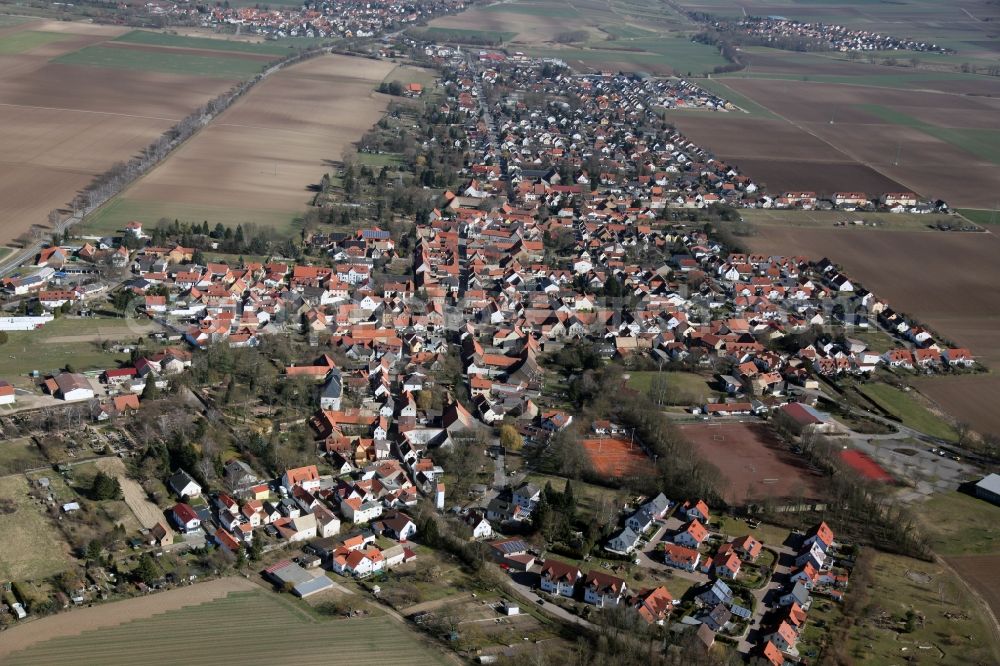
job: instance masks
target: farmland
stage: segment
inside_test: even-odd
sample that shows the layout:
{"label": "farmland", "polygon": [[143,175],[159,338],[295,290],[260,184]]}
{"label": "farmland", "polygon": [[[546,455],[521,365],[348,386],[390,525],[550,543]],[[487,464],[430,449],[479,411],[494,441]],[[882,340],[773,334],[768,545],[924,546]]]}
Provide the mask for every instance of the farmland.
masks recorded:
{"label": "farmland", "polygon": [[1000,564],[1000,553],[991,555],[971,555],[946,558],[946,562],[963,578],[990,607],[995,615],[1000,613],[1000,578],[996,574],[997,568]]}
{"label": "farmland", "polygon": [[[361,660],[369,664],[393,664],[402,662],[428,664],[450,663],[443,657],[421,643],[421,639],[396,621],[385,616],[320,621],[286,598],[262,591],[232,592],[226,597],[129,622],[120,616],[120,624],[85,632],[77,636],[55,638],[10,655],[6,662],[12,666],[27,666],[73,660],[81,663],[132,664],[137,660],[152,664],[215,664],[218,660],[219,635],[241,635],[241,662],[266,665],[286,663],[289,655],[295,653],[295,664],[329,664],[332,651],[345,661]],[[247,627],[258,626],[264,620],[267,631],[246,632]],[[113,614],[115,605],[102,607]],[[177,642],[178,634],[186,638]],[[199,586],[183,590],[196,590]]]}
{"label": "farmland", "polygon": [[[105,46],[126,32],[120,28],[74,23],[39,21],[24,24],[32,32],[8,27],[0,40],[0,139],[4,149],[4,162],[0,167],[0,216],[5,219],[0,244],[14,240],[35,225],[47,225],[49,211],[63,206],[96,175],[115,163],[130,157],[200,105],[229,88],[235,80],[258,70],[263,64],[259,57],[221,54],[226,65],[211,76],[185,70],[176,59],[171,67],[137,67],[157,54],[120,47]],[[97,48],[111,60],[98,62],[86,54]],[[10,48],[11,43],[32,47],[20,50]],[[194,55],[166,53],[170,56],[190,58]],[[231,60],[239,60],[239,67],[232,66]],[[116,63],[122,66],[90,66]]]}
{"label": "farmland", "polygon": [[[860,228],[810,229],[756,225],[756,235],[744,239],[750,250],[770,254],[799,255],[818,258],[825,256],[842,265],[849,275],[888,301],[893,308],[916,317],[953,343],[971,349],[978,359],[989,367],[1000,367],[1000,347],[994,334],[996,327],[995,313],[1000,311],[1000,293],[995,289],[1000,273],[995,257],[1000,248],[1000,242],[994,234],[968,233],[938,233],[931,239],[923,232],[868,233]],[[949,414],[983,432],[998,432],[999,424],[994,406],[1000,395],[1000,381],[991,374],[914,379],[914,384],[931,398],[939,398]]]}
{"label": "farmland", "polygon": [[53,62],[70,65],[80,65],[114,69],[122,69],[182,75],[190,75],[234,79],[248,78],[260,72],[263,68],[263,62],[254,58],[220,55],[216,56],[169,52],[165,50],[148,50],[137,48],[119,48],[104,46],[92,46],[59,57]]}
{"label": "farmland", "polygon": [[37,579],[59,574],[70,566],[69,548],[55,529],[39,503],[28,495],[29,487],[27,479],[23,475],[0,476],[0,497],[12,503],[0,509],[0,534],[4,535],[3,546],[0,550],[0,579],[9,580]]}
{"label": "farmland", "polygon": [[728,484],[723,496],[729,504],[740,505],[753,500],[782,499],[790,498],[817,499],[823,497],[822,479],[819,474],[806,468],[800,459],[782,446],[773,433],[765,425],[733,422],[729,423],[682,425],[678,426],[682,435],[691,442],[702,457],[719,468]]}
{"label": "farmland", "polygon": [[388,98],[372,91],[394,67],[393,63],[326,55],[283,70],[259,85],[96,216],[93,223],[100,229],[116,228],[129,217],[154,223],[161,217],[249,224],[272,227],[282,233],[288,233],[297,214],[303,211],[313,195],[307,186],[320,180],[328,162],[338,160],[386,108]]}

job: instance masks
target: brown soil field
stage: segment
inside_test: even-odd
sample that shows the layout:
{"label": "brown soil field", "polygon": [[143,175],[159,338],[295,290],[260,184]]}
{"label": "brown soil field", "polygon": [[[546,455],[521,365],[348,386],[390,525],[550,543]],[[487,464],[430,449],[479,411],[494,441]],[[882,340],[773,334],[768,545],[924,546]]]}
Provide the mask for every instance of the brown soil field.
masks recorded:
{"label": "brown soil field", "polygon": [[339,160],[349,146],[378,121],[390,99],[373,90],[394,67],[393,63],[341,56],[325,56],[288,68],[264,81],[127,192],[128,201],[172,202],[188,206],[222,207],[247,210],[247,221],[254,222],[253,213],[258,210],[300,212],[312,197],[306,187],[317,182],[325,171],[325,160]]}
{"label": "brown soil field", "polygon": [[1000,566],[1000,555],[971,555],[967,556],[957,556],[945,558],[947,564],[951,566],[989,606],[994,617],[993,622],[996,623],[996,617],[1000,615],[1000,576],[997,575],[997,571]]}
{"label": "brown soil field", "polygon": [[[931,91],[915,91],[808,82],[729,78],[725,84],[778,115],[779,119],[749,118],[742,114],[678,115],[673,120],[691,139],[742,168],[752,177],[767,184],[772,191],[803,189],[821,191],[857,189],[875,194],[890,189],[913,190],[925,196],[945,199],[955,207],[990,208],[995,202],[995,192],[1000,185],[1000,166],[914,127],[890,123],[865,110],[862,105],[877,104],[934,125],[964,128],[995,128],[1000,101]],[[783,164],[800,160],[814,162],[813,169],[807,164]],[[842,164],[853,164],[856,168],[848,169]]]}
{"label": "brown soil field", "polygon": [[800,458],[785,449],[768,427],[757,423],[725,422],[679,426],[681,433],[692,443],[703,458],[718,467],[729,484],[723,491],[723,497],[729,503],[737,506],[753,500],[796,498],[819,499],[825,496],[822,476],[806,468]]}
{"label": "brown soil field", "polygon": [[1000,395],[1000,376],[992,373],[987,374],[946,377],[926,377],[915,380],[913,384],[923,394],[935,402],[944,411],[957,419],[968,423],[977,431],[981,433],[1000,434],[1000,413],[997,409],[997,400]]}
{"label": "brown soil field", "polygon": [[808,190],[823,193],[830,193],[840,190],[869,192],[874,193],[900,191],[908,189],[895,181],[866,166],[855,163],[807,161],[784,159],[740,159],[730,158],[730,162],[759,183],[766,186],[769,192],[779,192],[791,190]]}
{"label": "brown soil field", "polygon": [[199,76],[183,76],[139,71],[115,70],[50,63],[52,58],[122,34],[125,29],[76,23],[43,22],[27,24],[30,28],[74,35],[72,39],[50,43],[22,54],[0,56],[0,178],[0,244],[13,240],[36,224],[46,225],[48,212],[64,205],[84,186],[113,163],[129,157],[199,105],[228,88],[233,81]]}
{"label": "brown soil field", "polygon": [[20,624],[3,632],[3,639],[0,643],[0,662],[13,653],[54,638],[78,635],[87,631],[116,626],[129,621],[146,618],[169,611],[204,603],[223,597],[233,592],[253,591],[261,588],[244,578],[229,577],[121,601],[82,608]]}
{"label": "brown soil field", "polygon": [[[842,265],[847,273],[899,310],[910,314],[956,344],[970,348],[977,358],[995,371],[1000,370],[1000,343],[996,335],[1000,320],[1000,264],[995,260],[1000,253],[1000,240],[994,233],[930,233],[919,231],[898,231],[883,233],[866,233],[863,229],[843,228],[808,229],[756,226],[757,234],[744,239],[751,251],[779,255],[800,255],[818,258],[825,256]],[[956,419],[967,421],[979,432],[1000,432],[1000,418],[995,407],[1000,398],[1000,376],[991,374],[919,379],[914,384]]]}

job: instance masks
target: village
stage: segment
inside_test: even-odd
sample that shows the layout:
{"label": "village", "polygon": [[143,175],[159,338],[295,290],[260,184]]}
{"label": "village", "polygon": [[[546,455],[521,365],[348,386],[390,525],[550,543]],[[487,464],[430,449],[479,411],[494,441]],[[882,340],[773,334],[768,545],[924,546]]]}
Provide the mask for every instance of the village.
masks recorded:
{"label": "village", "polygon": [[[462,156],[463,165],[403,237],[376,223],[302,234],[304,258],[205,259],[220,235],[202,226],[131,221],[115,236],[59,239],[5,280],[0,330],[22,340],[68,321],[123,320],[136,334],[112,344],[124,358],[100,368],[48,367],[0,378],[3,429],[23,419],[24,436],[38,436],[37,412],[78,409],[61,432],[127,433],[110,449],[128,469],[114,483],[140,485],[122,496],[132,512],[143,506],[146,521],[119,548],[97,538],[81,546],[87,576],[52,597],[63,607],[190,583],[228,565],[303,599],[337,592],[345,584],[391,606],[397,589],[435,561],[482,561],[505,598],[497,618],[530,613],[593,628],[609,608],[632,609],[647,626],[691,637],[707,653],[717,642],[772,664],[805,662],[821,648],[814,636],[803,652],[799,642],[811,617],[844,602],[859,549],[855,535],[837,536],[825,520],[776,532],[749,509],[773,503],[790,512],[827,510],[830,497],[772,490],[766,477],[739,500],[720,489],[708,496],[660,483],[664,466],[687,464],[663,455],[646,424],[594,413],[602,391],[618,392],[694,432],[716,425],[769,432],[784,455],[819,477],[820,463],[805,452],[824,436],[842,437],[847,466],[879,483],[894,478],[859,445],[862,433],[927,435],[872,404],[847,402],[839,394],[922,375],[981,372],[973,350],[952,344],[862,286],[827,258],[756,255],[740,251],[716,223],[739,226],[742,207],[919,212],[948,208],[910,193],[792,192],[772,195],[668,126],[661,108],[730,112],[731,103],[684,80],[575,74],[550,61],[410,43],[443,68],[432,109],[441,126],[456,122],[462,131],[445,148]],[[123,489],[86,496],[54,487],[76,473],[57,465],[55,473],[25,472],[62,530]],[[570,501],[581,478],[590,487],[627,491],[628,499],[585,522]],[[587,474],[555,472],[543,465],[567,446],[581,447]],[[13,587],[4,596],[12,616],[27,619],[40,598]],[[443,630],[423,608],[410,618],[431,633],[460,642],[462,628]],[[661,373],[670,378],[637,391],[630,375]],[[694,380],[703,390],[663,399],[680,382]],[[431,94],[410,83],[408,99]],[[209,454],[213,436],[229,444]],[[477,656],[503,653],[495,642]],[[955,479],[971,472],[954,464]]]}

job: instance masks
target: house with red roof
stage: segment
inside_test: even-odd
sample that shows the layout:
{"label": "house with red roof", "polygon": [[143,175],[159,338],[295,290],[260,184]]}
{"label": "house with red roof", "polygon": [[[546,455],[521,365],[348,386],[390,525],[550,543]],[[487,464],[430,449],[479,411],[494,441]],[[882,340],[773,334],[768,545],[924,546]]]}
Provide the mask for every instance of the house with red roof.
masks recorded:
{"label": "house with red roof", "polygon": [[295,486],[299,486],[308,491],[317,490],[320,486],[320,479],[318,470],[315,464],[303,467],[290,469],[283,474],[281,484],[290,493]]}
{"label": "house with red roof", "polygon": [[574,596],[576,585],[582,579],[582,574],[576,566],[558,560],[550,559],[543,563],[540,573],[541,578],[540,585],[541,589],[547,592],[571,598]]}
{"label": "house with red roof", "polygon": [[613,607],[618,606],[626,592],[626,583],[623,579],[597,571],[589,571],[584,578],[584,601],[602,608],[609,606]]}
{"label": "house with red roof", "polygon": [[698,566],[701,556],[697,550],[669,543],[663,543],[663,553],[664,563],[668,566],[694,572]]}
{"label": "house with red roof", "polygon": [[198,529],[201,524],[200,518],[195,510],[189,504],[181,502],[175,505],[171,510],[171,516],[178,527],[184,532],[189,532]]}
{"label": "house with red roof", "polygon": [[673,609],[673,599],[666,587],[661,586],[650,590],[643,591],[630,598],[629,603],[647,623],[662,625]]}
{"label": "house with red roof", "polygon": [[763,548],[763,544],[751,535],[747,535],[733,540],[732,545],[735,552],[741,556],[744,560],[752,562],[759,556]]}
{"label": "house with red roof", "polygon": [[708,535],[708,530],[696,519],[691,521],[673,537],[673,543],[693,549],[700,547]]}

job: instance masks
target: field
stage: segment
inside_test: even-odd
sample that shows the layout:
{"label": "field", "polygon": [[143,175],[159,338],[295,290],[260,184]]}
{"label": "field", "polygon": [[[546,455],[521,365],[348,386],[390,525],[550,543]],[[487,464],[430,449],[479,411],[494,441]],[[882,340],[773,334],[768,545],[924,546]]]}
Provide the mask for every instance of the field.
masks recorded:
{"label": "field", "polygon": [[86,223],[83,228],[107,230],[128,218],[154,223],[161,217],[206,220],[212,225],[220,221],[273,227],[284,233],[291,232],[296,215],[302,212],[313,196],[307,187],[320,180],[330,161],[340,160],[353,142],[369,129],[386,107],[388,98],[372,91],[394,67],[392,63],[338,56],[325,56],[290,67],[264,81],[160,165]]}
{"label": "field", "polygon": [[27,469],[31,469],[47,465],[47,461],[39,449],[29,437],[17,439],[0,441],[0,475],[8,475],[22,472]]}
{"label": "field", "polygon": [[[625,503],[627,499],[626,493],[620,490],[616,490],[580,481],[571,481],[573,492],[576,499],[577,509],[581,514],[597,520],[606,520],[615,515]],[[532,473],[526,477],[525,481],[530,482],[540,489],[544,489],[546,484],[550,483],[556,492],[562,492],[565,487],[566,479],[561,477]]]}
{"label": "field", "polygon": [[3,536],[3,546],[0,550],[0,580],[32,580],[58,574],[70,566],[68,547],[37,502],[28,496],[29,488],[27,479],[23,475],[0,476],[0,498],[13,501],[13,511],[0,510],[0,532]]}
{"label": "field", "polygon": [[249,78],[263,70],[267,59],[261,60],[254,58],[223,55],[200,55],[191,53],[171,52],[165,49],[147,49],[126,47],[92,46],[61,56],[53,61],[60,64],[89,66],[113,69],[121,69],[182,75],[191,75],[232,79],[240,79]]}
{"label": "field", "polygon": [[0,350],[0,377],[18,386],[29,386],[33,383],[26,375],[34,370],[44,373],[59,370],[69,363],[78,371],[116,367],[119,361],[128,360],[128,355],[100,350],[99,343],[104,340],[118,340],[133,341],[148,334],[151,329],[149,323],[136,320],[97,318],[85,319],[61,318],[53,321],[38,330],[29,332],[8,332],[8,341]]}
{"label": "field", "polygon": [[890,482],[894,479],[890,474],[868,455],[862,451],[854,450],[842,450],[840,453],[841,460],[863,477],[869,480],[884,482]]}
{"label": "field", "polygon": [[719,468],[728,484],[723,493],[724,498],[729,504],[738,505],[755,500],[796,498],[817,499],[824,497],[822,476],[806,468],[799,458],[785,449],[770,430],[762,424],[730,422],[731,423],[679,425],[680,431],[704,459]]}
{"label": "field", "polygon": [[[751,251],[769,254],[799,255],[817,258],[825,256],[842,265],[849,275],[890,303],[895,309],[912,315],[955,344],[971,349],[978,360],[992,368],[1000,368],[1000,345],[995,334],[1000,303],[1000,292],[995,288],[1000,281],[1000,268],[995,259],[1000,250],[1000,240],[993,233],[939,233],[931,237],[921,232],[870,233],[856,228],[828,229],[785,228],[756,225],[757,234],[743,239]],[[1000,397],[1000,379],[993,374],[914,379],[914,385],[931,398],[939,401],[951,416],[968,423],[981,432],[1000,432],[1000,419],[994,406]]]}
{"label": "field", "polygon": [[[869,618],[847,632],[849,652],[858,664],[946,664],[953,665],[997,663],[999,652],[995,628],[965,586],[943,565],[882,553],[875,553],[874,581],[868,592],[871,606]],[[924,615],[924,621],[914,623],[913,632],[899,632],[879,627],[877,620],[880,611],[884,611],[901,626],[908,610]]]}
{"label": "field", "polygon": [[[967,220],[952,214],[930,214],[886,213],[776,209],[748,209],[740,211],[740,215],[755,226],[800,227],[812,229],[848,224],[863,231],[915,231],[938,232],[936,225],[945,224],[956,226],[967,226]],[[865,225],[853,226],[854,221],[862,221]]]}
{"label": "field", "polygon": [[748,66],[741,71],[716,75],[706,85],[749,113],[711,114],[671,113],[681,130],[773,191],[800,189],[821,191],[856,190],[878,193],[895,184],[933,199],[943,198],[953,206],[988,209],[995,204],[992,184],[1000,180],[1000,138],[995,119],[1000,109],[1000,79],[985,72],[1000,63],[999,41],[986,16],[996,11],[980,0],[956,3],[914,2],[745,0],[735,4],[713,0],[680,0],[681,9],[723,15],[779,15],[928,40],[958,50],[952,55],[906,52],[852,55],[833,52],[795,52],[757,46],[742,46],[741,56]]}
{"label": "field", "polygon": [[275,41],[253,42],[241,40],[221,38],[217,39],[187,36],[144,30],[135,30],[114,39],[116,43],[140,44],[145,45],[186,49],[211,50],[279,56],[285,55],[294,49],[295,44],[299,46],[310,42],[310,40]]}
{"label": "field", "polygon": [[599,475],[606,478],[622,478],[640,476],[646,476],[655,474],[652,460],[647,456],[640,446],[632,444],[629,440],[625,440],[614,438],[602,438],[598,439],[581,439],[580,443],[586,454],[591,467]]}
{"label": "field", "polygon": [[670,389],[671,404],[687,405],[707,403],[717,393],[710,388],[706,378],[693,373],[683,372],[668,372],[660,373],[653,371],[642,371],[640,372],[631,372],[627,383],[628,387],[648,395],[654,380],[658,374],[662,374],[666,380]]}
{"label": "field", "polygon": [[10,55],[25,52],[40,46],[54,42],[64,40],[69,38],[67,35],[53,32],[31,31],[22,31],[0,37],[0,55]]}
{"label": "field", "polygon": [[946,556],[979,554],[1000,554],[1000,507],[961,492],[953,492],[934,496],[919,507],[918,514],[929,537],[929,543],[936,553]]}
{"label": "field", "polygon": [[946,558],[946,562],[968,583],[991,609],[994,616],[1000,615],[1000,577],[996,576],[997,568],[1000,564],[1000,555],[972,555]]}
{"label": "field", "polygon": [[[220,635],[240,636],[242,663],[268,665],[286,663],[292,653],[296,664],[330,664],[332,659],[347,662],[362,660],[368,664],[394,664],[402,662],[428,664],[450,663],[441,655],[423,645],[420,638],[395,620],[385,616],[330,620],[317,620],[289,598],[262,591],[232,592],[226,597],[129,622],[122,616],[118,625],[85,632],[77,636],[55,638],[9,656],[6,662],[12,666],[56,663],[72,660],[79,663],[132,664],[138,660],[151,664],[217,664]],[[113,612],[114,604],[101,608]],[[267,630],[247,631],[248,626]]]}
{"label": "field", "polygon": [[[115,27],[51,21],[33,21],[20,27],[6,28],[0,42],[0,143],[4,148],[4,160],[0,167],[0,217],[5,221],[0,235],[0,246],[22,235],[34,225],[47,225],[49,211],[66,205],[93,177],[116,162],[127,159],[197,107],[230,87],[235,80],[258,70],[263,63],[258,56],[219,53],[226,68],[213,70],[217,76],[202,75],[212,68],[202,67],[202,73],[191,73],[190,67],[180,67],[178,57],[191,66],[193,57],[211,59],[211,51],[198,56],[168,52],[160,65],[152,61],[159,55],[140,45],[107,46],[126,31]],[[113,59],[104,63],[89,58],[93,48]],[[120,67],[86,66],[117,63]],[[239,60],[240,72],[230,61]]]}
{"label": "field", "polygon": [[[661,74],[701,75],[727,63],[715,47],[692,42],[690,38],[698,28],[671,5],[641,0],[608,3],[591,1],[571,2],[564,0],[531,0],[499,3],[467,10],[457,15],[441,17],[431,22],[431,35],[436,31],[446,39],[450,35],[502,37],[504,43],[531,56],[562,59],[574,67],[586,71],[610,70],[639,71]],[[564,43],[566,39],[573,39],[572,44]]]}
{"label": "field", "polygon": [[448,42],[453,41],[457,42],[496,43],[509,42],[517,33],[511,32],[455,28],[431,27],[418,31],[421,38],[434,41]]}
{"label": "field", "polygon": [[889,385],[878,383],[873,383],[859,387],[862,392],[884,409],[899,418],[903,425],[933,437],[948,440],[953,440],[957,437],[954,429],[946,422],[923,406],[916,397]]}

